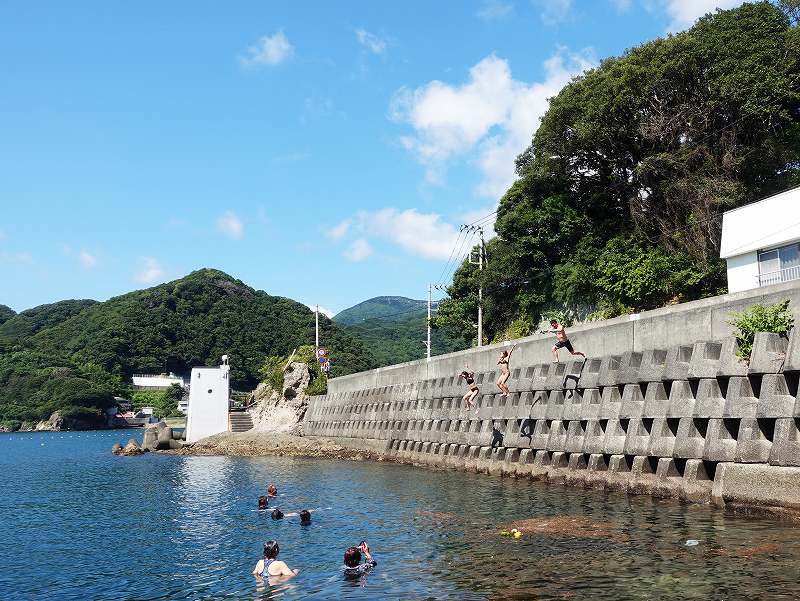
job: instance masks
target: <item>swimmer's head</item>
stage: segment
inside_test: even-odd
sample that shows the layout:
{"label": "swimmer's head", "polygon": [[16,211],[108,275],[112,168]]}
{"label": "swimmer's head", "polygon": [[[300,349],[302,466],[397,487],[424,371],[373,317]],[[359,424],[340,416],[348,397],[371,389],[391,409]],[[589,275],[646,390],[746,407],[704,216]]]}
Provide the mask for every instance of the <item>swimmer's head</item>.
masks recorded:
{"label": "swimmer's head", "polygon": [[300,523],[303,525],[307,525],[311,523],[311,513],[307,510],[301,510],[299,513]]}
{"label": "swimmer's head", "polygon": [[361,552],[358,547],[353,546],[347,549],[344,554],[344,562],[345,566],[350,567],[357,567],[361,560]]}
{"label": "swimmer's head", "polygon": [[278,542],[274,540],[269,540],[264,545],[263,553],[265,559],[275,559],[278,555],[279,551],[279,547]]}
{"label": "swimmer's head", "polygon": [[276,496],[278,491],[276,486],[274,483],[270,483],[267,490],[269,496]]}
{"label": "swimmer's head", "polygon": [[268,506],[268,497],[266,496],[260,496],[258,499],[258,508],[261,509],[266,509]]}
{"label": "swimmer's head", "polygon": [[280,509],[276,508],[277,509],[274,509],[271,515],[272,519],[276,520],[283,519],[284,515],[282,511]]}

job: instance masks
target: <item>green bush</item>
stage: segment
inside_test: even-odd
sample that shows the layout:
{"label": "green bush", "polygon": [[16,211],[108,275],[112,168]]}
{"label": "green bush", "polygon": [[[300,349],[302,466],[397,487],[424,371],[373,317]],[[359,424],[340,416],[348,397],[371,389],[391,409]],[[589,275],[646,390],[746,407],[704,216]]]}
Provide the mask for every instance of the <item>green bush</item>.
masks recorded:
{"label": "green bush", "polygon": [[767,306],[756,304],[741,312],[732,313],[733,320],[729,322],[735,329],[735,334],[739,347],[737,354],[742,360],[749,361],[751,356],[754,339],[756,332],[770,332],[786,336],[793,325],[793,316],[789,308],[789,301],[788,299],[773,305]]}
{"label": "green bush", "polygon": [[169,389],[156,391],[137,391],[133,393],[132,398],[133,405],[136,410],[146,406],[153,407],[155,417],[161,418],[168,417],[178,417],[184,415],[177,410],[178,403],[184,393],[181,385],[173,384]]}

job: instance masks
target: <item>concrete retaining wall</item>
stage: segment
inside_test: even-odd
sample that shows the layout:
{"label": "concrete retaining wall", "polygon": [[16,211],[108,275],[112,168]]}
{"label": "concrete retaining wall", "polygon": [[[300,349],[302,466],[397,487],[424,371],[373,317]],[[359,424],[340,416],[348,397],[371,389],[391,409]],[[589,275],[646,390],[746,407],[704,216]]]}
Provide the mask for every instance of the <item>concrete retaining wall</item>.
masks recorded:
{"label": "concrete retaining wall", "polygon": [[[557,364],[547,363],[550,341],[531,340],[513,355],[509,397],[500,395],[495,385],[497,348],[470,355],[483,361],[483,371],[475,370],[480,393],[478,411],[465,411],[461,397],[466,387],[456,381],[456,357],[428,364],[417,362],[349,377],[348,386],[332,386],[330,394],[312,398],[304,423],[305,434],[361,441],[373,448],[379,440],[387,456],[398,461],[518,477],[529,477],[576,485],[744,507],[763,506],[800,509],[800,330],[795,328],[787,341],[774,334],[758,333],[749,366],[736,359],[736,342],[719,323],[733,309],[728,296],[687,311],[655,312],[645,320],[644,340],[663,338],[675,344],[646,348],[634,342],[640,320],[579,329],[574,339],[612,350],[609,354]],[[771,293],[765,303],[799,295],[796,285]],[[719,333],[725,336],[689,342],[695,330]],[[525,359],[540,350],[537,363]],[[353,383],[380,382],[353,389]]]}

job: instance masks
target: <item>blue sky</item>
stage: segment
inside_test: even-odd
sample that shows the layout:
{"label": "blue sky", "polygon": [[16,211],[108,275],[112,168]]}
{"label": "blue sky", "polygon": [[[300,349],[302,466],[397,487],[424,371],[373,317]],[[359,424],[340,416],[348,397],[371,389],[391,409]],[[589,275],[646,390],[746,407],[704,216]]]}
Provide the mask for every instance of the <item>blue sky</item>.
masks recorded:
{"label": "blue sky", "polygon": [[423,298],[428,283],[447,282],[456,255],[467,249],[457,227],[489,215],[513,177],[513,157],[527,145],[547,102],[571,77],[602,59],[665,33],[687,27],[705,11],[741,4],[735,0],[600,0],[376,1],[335,2],[2,2],[0,14],[0,302],[18,310],[66,298],[101,299],[180,277],[199,267],[217,267],[259,289],[337,311],[373,296],[389,294]]}

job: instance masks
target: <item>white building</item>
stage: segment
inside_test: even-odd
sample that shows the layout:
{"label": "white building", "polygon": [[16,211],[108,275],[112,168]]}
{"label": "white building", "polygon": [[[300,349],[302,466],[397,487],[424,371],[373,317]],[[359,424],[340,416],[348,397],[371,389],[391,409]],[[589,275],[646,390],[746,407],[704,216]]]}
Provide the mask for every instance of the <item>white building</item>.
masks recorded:
{"label": "white building", "polygon": [[178,376],[173,373],[169,374],[160,374],[156,375],[140,374],[133,375],[132,380],[134,387],[141,389],[148,389],[152,390],[167,389],[174,384],[177,384],[184,388],[185,382],[183,378]]}
{"label": "white building", "polygon": [[720,256],[727,261],[728,289],[731,293],[783,282],[800,279],[800,186],[784,192],[724,213],[723,220]]}
{"label": "white building", "polygon": [[229,365],[223,364],[218,367],[208,368],[192,368],[190,383],[190,391],[186,429],[186,442],[194,442],[200,439],[222,432],[228,431],[229,396],[230,389],[229,376]]}

